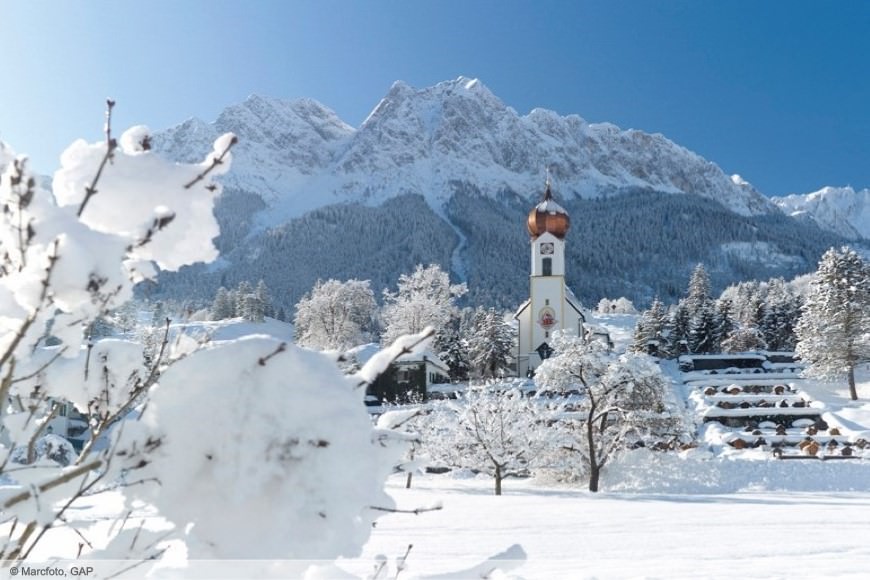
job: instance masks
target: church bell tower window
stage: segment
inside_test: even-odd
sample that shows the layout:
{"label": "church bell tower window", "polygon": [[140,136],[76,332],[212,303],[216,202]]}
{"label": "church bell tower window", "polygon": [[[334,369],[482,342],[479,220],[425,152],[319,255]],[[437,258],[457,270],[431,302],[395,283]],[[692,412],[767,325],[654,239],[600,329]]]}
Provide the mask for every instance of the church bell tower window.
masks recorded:
{"label": "church bell tower window", "polygon": [[543,258],[542,263],[542,272],[543,276],[552,276],[552,258],[546,257],[548,258]]}

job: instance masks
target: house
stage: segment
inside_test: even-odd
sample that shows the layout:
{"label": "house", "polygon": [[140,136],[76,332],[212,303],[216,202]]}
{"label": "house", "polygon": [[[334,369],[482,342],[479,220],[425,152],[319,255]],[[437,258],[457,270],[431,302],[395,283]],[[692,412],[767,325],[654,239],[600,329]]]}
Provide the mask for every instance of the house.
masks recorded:
{"label": "house", "polygon": [[392,363],[386,372],[382,373],[367,389],[367,402],[374,404],[389,402],[403,402],[424,401],[428,399],[431,386],[449,382],[449,369],[436,353],[428,350],[417,353],[405,354]]}

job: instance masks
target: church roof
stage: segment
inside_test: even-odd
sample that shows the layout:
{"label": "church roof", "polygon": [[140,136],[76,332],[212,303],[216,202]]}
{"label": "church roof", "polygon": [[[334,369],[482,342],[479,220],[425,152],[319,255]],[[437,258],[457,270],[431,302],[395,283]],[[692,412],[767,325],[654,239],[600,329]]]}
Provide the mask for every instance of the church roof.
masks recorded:
{"label": "church roof", "polygon": [[553,200],[549,178],[546,183],[546,189],[544,195],[543,200],[534,207],[530,212],[528,216],[527,225],[528,232],[534,239],[545,233],[550,233],[560,239],[564,238],[570,226],[570,220],[567,211],[560,205]]}

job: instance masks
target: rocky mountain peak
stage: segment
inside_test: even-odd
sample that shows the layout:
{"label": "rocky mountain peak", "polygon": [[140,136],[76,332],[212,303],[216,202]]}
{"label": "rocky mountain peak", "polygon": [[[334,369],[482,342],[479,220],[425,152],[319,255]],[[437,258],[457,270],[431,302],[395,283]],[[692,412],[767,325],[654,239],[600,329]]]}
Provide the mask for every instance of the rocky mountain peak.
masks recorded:
{"label": "rocky mountain peak", "polygon": [[779,211],[762,195],[747,183],[735,183],[714,164],[659,135],[620,128],[608,123],[590,124],[577,115],[562,116],[546,109],[535,109],[523,117],[506,105],[479,80],[463,76],[419,90],[397,80],[357,130],[342,121],[334,112],[312,99],[282,100],[255,95],[224,110],[211,126],[193,120],[164,132],[157,144],[179,159],[189,159],[190,151],[201,150],[202,143],[220,132],[233,131],[240,137],[233,173],[226,180],[234,186],[260,194],[273,209],[272,218],[283,220],[312,208],[310,190],[317,189],[322,204],[358,200],[374,206],[403,193],[419,193],[438,212],[457,190],[471,188],[491,198],[511,192],[530,199],[539,193],[544,168],[549,167],[562,196],[593,198],[640,190],[698,195],[712,199],[743,216]]}
{"label": "rocky mountain peak", "polygon": [[849,239],[856,240],[861,238],[870,239],[870,189],[856,190],[850,186],[845,187],[825,187],[817,191],[805,194],[794,194],[782,197],[775,197],[770,199],[787,214],[798,218],[811,219],[820,227]]}

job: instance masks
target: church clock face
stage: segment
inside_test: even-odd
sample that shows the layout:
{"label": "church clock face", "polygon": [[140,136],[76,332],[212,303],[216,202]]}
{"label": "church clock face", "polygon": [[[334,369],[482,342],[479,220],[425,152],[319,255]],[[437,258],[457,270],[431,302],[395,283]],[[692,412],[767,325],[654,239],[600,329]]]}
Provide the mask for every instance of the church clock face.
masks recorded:
{"label": "church clock face", "polygon": [[554,252],[554,244],[551,242],[545,242],[541,243],[540,250],[542,255],[552,255]]}

